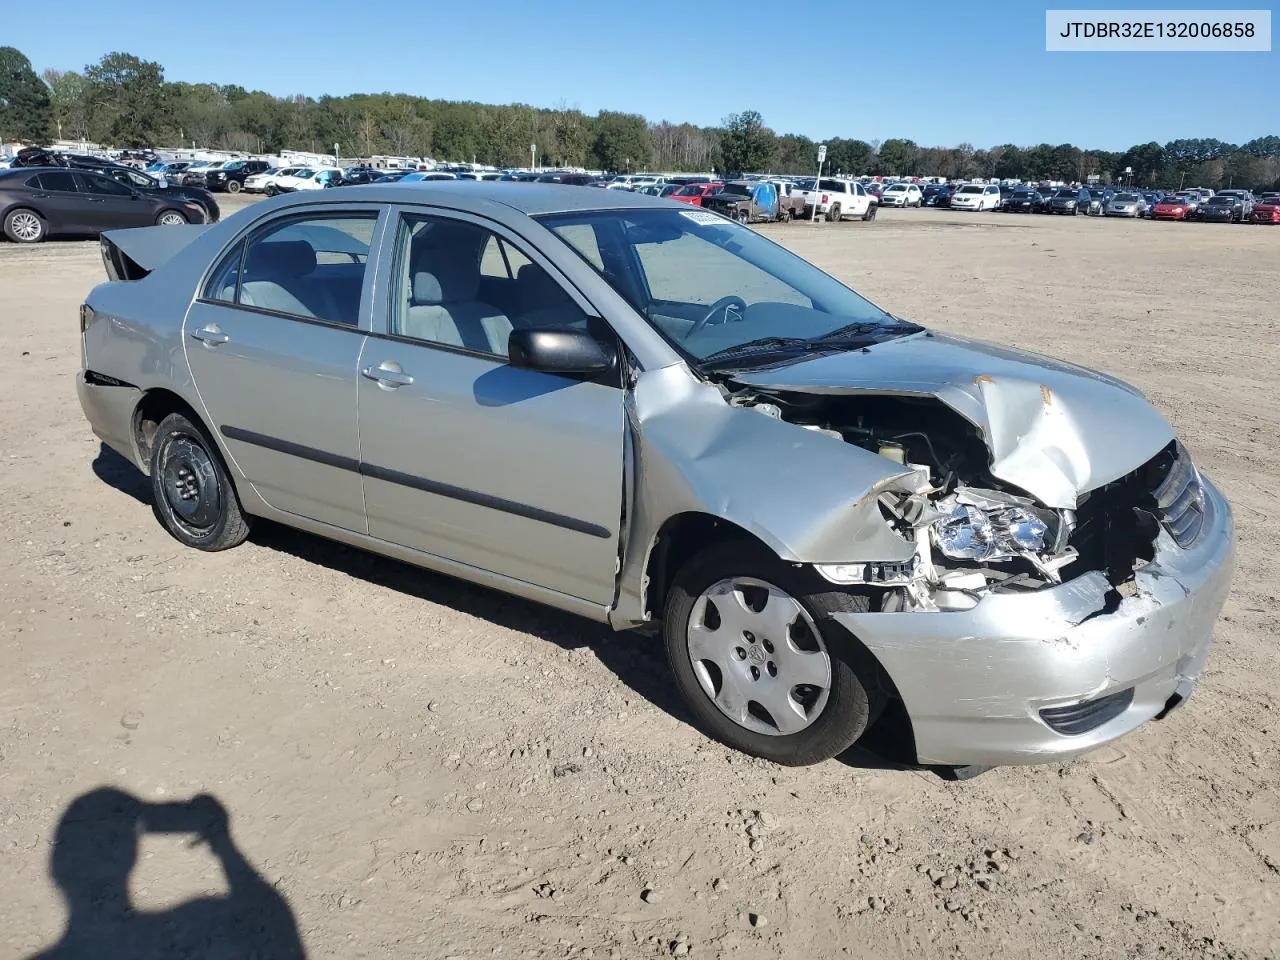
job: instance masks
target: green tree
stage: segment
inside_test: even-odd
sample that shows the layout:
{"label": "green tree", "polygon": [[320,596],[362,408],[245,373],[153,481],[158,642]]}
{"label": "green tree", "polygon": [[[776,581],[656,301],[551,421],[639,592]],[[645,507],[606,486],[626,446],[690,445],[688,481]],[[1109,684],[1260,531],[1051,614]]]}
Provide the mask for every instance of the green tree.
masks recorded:
{"label": "green tree", "polygon": [[90,123],[90,109],[88,84],[80,73],[73,71],[62,71],[47,69],[41,75],[50,90],[50,101],[55,131],[59,137],[80,140],[88,139]]}
{"label": "green tree", "polygon": [[48,88],[37,75],[27,57],[14,47],[0,47],[0,139],[10,139],[43,142],[48,138],[51,129],[52,113]]}
{"label": "green tree", "polygon": [[826,141],[828,149],[825,170],[856,176],[870,173],[874,167],[875,152],[870,143],[856,139],[832,138]]}
{"label": "green tree", "polygon": [[719,167],[725,172],[731,174],[766,171],[771,165],[777,151],[777,139],[774,133],[764,125],[762,116],[757,111],[749,110],[725,117],[719,140]]}
{"label": "green tree", "polygon": [[808,137],[792,134],[778,136],[775,163],[776,170],[781,173],[802,173],[811,174],[816,170],[817,160],[817,144]]}
{"label": "green tree", "polygon": [[113,52],[106,55],[97,63],[86,66],[85,77],[89,85],[89,97],[92,109],[92,133],[96,138],[115,146],[128,147],[150,146],[157,142],[163,130],[169,126],[163,69],[159,63],[144,61],[128,53]]}
{"label": "green tree", "polygon": [[604,170],[618,171],[625,170],[643,170],[648,166],[652,145],[647,121],[641,115],[605,111],[601,111],[595,121],[591,153],[597,167]]}
{"label": "green tree", "polygon": [[905,175],[914,174],[918,152],[918,147],[914,142],[908,139],[890,139],[883,142],[880,147],[878,161],[878,172],[887,175]]}

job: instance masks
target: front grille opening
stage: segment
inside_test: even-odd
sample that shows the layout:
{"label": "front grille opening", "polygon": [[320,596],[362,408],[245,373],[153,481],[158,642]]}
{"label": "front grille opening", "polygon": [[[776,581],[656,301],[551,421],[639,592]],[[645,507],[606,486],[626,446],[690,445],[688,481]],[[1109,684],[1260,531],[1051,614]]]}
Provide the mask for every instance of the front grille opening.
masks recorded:
{"label": "front grille opening", "polygon": [[1079,558],[1064,571],[1064,578],[1075,577],[1092,570],[1101,570],[1114,587],[1133,580],[1135,568],[1154,559],[1155,541],[1162,525],[1182,547],[1189,546],[1200,534],[1204,521],[1204,497],[1199,478],[1188,454],[1177,441],[1173,441],[1157,455],[1133,472],[1085,495],[1077,505],[1077,524],[1069,542],[1078,550]]}
{"label": "front grille opening", "polygon": [[1130,688],[1093,700],[1067,706],[1042,709],[1039,713],[1041,718],[1053,731],[1066,736],[1077,736],[1090,732],[1124,713],[1132,703],[1134,696],[1134,688]]}

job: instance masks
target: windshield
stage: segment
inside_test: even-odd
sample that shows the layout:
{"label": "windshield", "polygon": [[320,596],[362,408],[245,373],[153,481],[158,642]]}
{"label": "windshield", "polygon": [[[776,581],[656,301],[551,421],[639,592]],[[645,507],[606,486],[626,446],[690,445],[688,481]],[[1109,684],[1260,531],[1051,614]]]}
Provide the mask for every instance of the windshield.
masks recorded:
{"label": "windshield", "polygon": [[1140,198],[1137,194],[1131,193],[1123,193],[1117,195],[1114,199],[1120,202],[1134,202],[1139,200]]}
{"label": "windshield", "polygon": [[310,169],[303,169],[296,172],[294,175],[297,179],[310,179],[314,177],[317,171]]}
{"label": "windshield", "polygon": [[1099,199],[1105,197],[1105,191],[1100,189],[1090,189],[1089,193],[1092,199]]}
{"label": "windshield", "polygon": [[1234,205],[1235,201],[1235,198],[1231,196],[1219,196],[1221,195],[1211,198],[1207,201],[1209,205]]}
{"label": "windshield", "polygon": [[1062,188],[1057,191],[1054,196],[1058,198],[1065,198],[1072,199],[1077,197],[1077,191],[1069,188]]}
{"label": "windshield", "polygon": [[223,164],[222,169],[230,171],[231,170],[237,170],[244,167],[244,161],[234,161]]}
{"label": "windshield", "polygon": [[[863,341],[901,335],[919,329],[895,319],[817,268],[755,232],[710,213],[694,210],[611,210],[547,215],[537,218],[574,249],[658,331],[697,362],[715,357],[714,364],[747,366],[759,361],[763,351],[773,363],[782,344],[764,343],[756,351],[754,342],[785,337],[793,354],[838,331],[847,341],[855,324]],[[739,356],[726,356],[747,345]]]}
{"label": "windshield", "polygon": [[730,183],[725,185],[719,193],[742,196],[750,196],[750,190],[748,186],[743,184]]}
{"label": "windshield", "polygon": [[979,194],[983,192],[985,188],[974,185],[965,185],[960,188],[958,192],[962,194]]}

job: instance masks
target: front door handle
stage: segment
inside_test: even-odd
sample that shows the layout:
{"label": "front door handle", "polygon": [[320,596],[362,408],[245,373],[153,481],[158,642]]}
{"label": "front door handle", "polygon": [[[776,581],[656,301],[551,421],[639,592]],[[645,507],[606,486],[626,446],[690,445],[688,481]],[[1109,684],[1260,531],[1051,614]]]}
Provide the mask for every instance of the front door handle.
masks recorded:
{"label": "front door handle", "polygon": [[217,326],[210,324],[191,332],[191,336],[195,339],[200,341],[208,347],[213,347],[228,342],[231,337],[221,332]]}
{"label": "front door handle", "polygon": [[365,367],[361,372],[364,377],[378,382],[380,386],[390,389],[413,384],[413,377],[402,370],[397,362],[391,361],[385,361],[379,365]]}

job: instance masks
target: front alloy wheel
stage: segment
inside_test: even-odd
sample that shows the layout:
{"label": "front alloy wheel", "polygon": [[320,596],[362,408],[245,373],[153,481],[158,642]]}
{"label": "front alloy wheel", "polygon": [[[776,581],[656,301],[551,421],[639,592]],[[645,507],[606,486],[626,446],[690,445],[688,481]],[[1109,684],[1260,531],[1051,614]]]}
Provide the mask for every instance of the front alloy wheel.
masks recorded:
{"label": "front alloy wheel", "polygon": [[832,590],[759,550],[732,543],[713,547],[693,558],[677,575],[668,598],[663,626],[668,656],[678,688],[702,729],[732,748],[786,765],[812,764],[838,755],[859,738],[874,717],[869,692],[879,693],[875,662],[829,615],[838,611],[866,611],[868,598]]}
{"label": "front alloy wheel", "polygon": [[158,218],[157,223],[162,226],[174,226],[187,224],[188,220],[180,213],[176,211],[170,210],[162,213]]}

